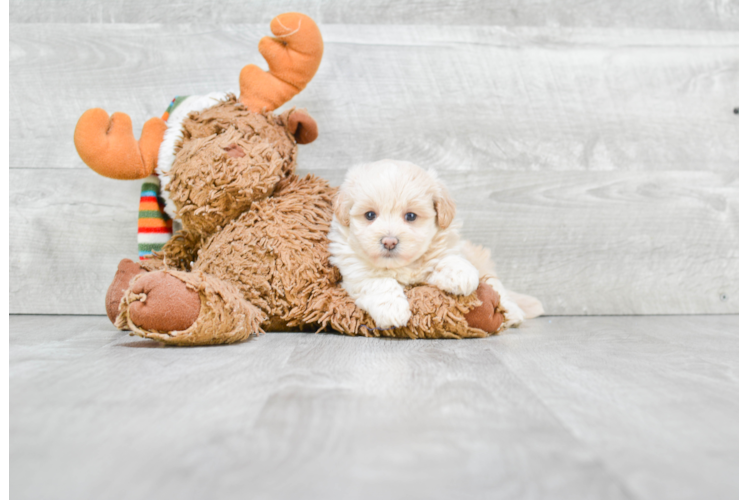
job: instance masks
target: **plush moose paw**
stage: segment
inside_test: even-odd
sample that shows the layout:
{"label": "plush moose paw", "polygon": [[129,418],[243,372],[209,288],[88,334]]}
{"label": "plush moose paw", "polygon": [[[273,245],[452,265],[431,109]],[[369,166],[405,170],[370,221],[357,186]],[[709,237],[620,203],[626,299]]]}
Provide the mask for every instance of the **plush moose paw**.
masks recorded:
{"label": "plush moose paw", "polygon": [[198,292],[187,287],[186,283],[167,273],[158,271],[149,273],[135,281],[130,290],[132,294],[140,295],[142,299],[129,303],[129,315],[132,322],[141,329],[164,332],[181,331],[188,329],[198,318],[201,307],[201,300]]}
{"label": "plush moose paw", "polygon": [[129,286],[131,280],[135,276],[141,273],[148,272],[130,259],[122,259],[119,264],[113,281],[108,288],[105,299],[107,315],[112,323],[115,324],[121,300]]}
{"label": "plush moose paw", "polygon": [[505,320],[504,316],[498,309],[500,302],[500,296],[491,286],[485,283],[481,283],[477,288],[476,293],[482,304],[476,307],[466,314],[465,318],[469,326],[480,329],[488,333],[493,333],[499,330]]}
{"label": "plush moose paw", "polygon": [[458,256],[450,256],[441,260],[437,265],[434,271],[428,278],[428,283],[444,291],[457,295],[468,295],[474,292],[478,288],[480,276],[478,270],[468,261],[462,257]]}

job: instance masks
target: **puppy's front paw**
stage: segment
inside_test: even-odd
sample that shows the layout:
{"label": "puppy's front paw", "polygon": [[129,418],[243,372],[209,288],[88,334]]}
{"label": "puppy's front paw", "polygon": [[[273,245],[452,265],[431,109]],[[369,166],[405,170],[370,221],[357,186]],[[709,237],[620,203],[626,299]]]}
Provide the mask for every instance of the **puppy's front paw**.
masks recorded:
{"label": "puppy's front paw", "polygon": [[495,278],[489,278],[486,283],[496,291],[500,298],[500,304],[504,314],[505,320],[504,324],[508,327],[518,327],[525,321],[525,314],[521,307],[514,301],[508,298],[508,293],[499,280]]}
{"label": "puppy's front paw", "polygon": [[411,316],[411,312],[407,298],[403,297],[405,296],[382,301],[359,306],[367,311],[375,322],[378,328],[402,327],[406,326]]}
{"label": "puppy's front paw", "polygon": [[506,310],[505,317],[505,323],[507,327],[516,327],[520,326],[523,322],[525,318],[524,312],[522,310],[516,303],[503,297],[500,298],[501,306]]}
{"label": "puppy's front paw", "polygon": [[444,291],[457,295],[468,295],[474,292],[477,288],[479,284],[479,272],[470,262],[459,256],[449,256],[440,261],[437,265],[434,272],[429,276],[428,283]]}

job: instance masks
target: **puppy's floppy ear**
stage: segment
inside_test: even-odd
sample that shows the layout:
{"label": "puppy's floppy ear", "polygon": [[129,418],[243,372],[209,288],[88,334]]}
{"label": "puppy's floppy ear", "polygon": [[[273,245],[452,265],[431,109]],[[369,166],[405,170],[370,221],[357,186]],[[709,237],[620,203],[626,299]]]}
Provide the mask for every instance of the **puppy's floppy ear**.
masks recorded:
{"label": "puppy's floppy ear", "polygon": [[341,186],[338,190],[333,201],[333,211],[335,216],[340,223],[345,226],[350,226],[350,211],[353,205],[353,202],[348,193],[345,192]]}
{"label": "puppy's floppy ear", "polygon": [[434,202],[434,207],[437,214],[437,223],[440,229],[447,229],[455,217],[456,206],[454,201],[444,184],[440,180],[436,180],[437,188],[433,198]]}

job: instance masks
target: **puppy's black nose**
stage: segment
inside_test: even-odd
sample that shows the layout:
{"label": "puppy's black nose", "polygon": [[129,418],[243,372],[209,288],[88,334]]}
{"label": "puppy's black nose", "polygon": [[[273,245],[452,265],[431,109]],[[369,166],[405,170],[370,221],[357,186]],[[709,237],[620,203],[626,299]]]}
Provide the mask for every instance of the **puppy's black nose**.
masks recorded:
{"label": "puppy's black nose", "polygon": [[396,238],[392,237],[386,237],[382,238],[381,243],[387,250],[392,250],[396,247],[399,242],[400,241]]}

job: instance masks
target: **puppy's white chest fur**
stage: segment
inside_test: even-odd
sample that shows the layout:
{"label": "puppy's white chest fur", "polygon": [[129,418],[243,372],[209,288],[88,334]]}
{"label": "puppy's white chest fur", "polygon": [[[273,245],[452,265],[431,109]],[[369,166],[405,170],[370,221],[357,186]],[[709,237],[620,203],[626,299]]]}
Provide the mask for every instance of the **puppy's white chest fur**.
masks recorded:
{"label": "puppy's white chest fur", "polygon": [[448,292],[459,295],[467,295],[475,291],[479,283],[479,270],[461,255],[457,246],[448,244],[457,241],[457,237],[446,232],[438,238],[440,244],[434,245],[422,256],[408,265],[391,268],[375,266],[358,250],[355,239],[351,240],[350,230],[341,224],[334,218],[329,235],[330,262],[339,269],[343,277],[342,285],[351,297],[355,298],[357,305],[368,312],[380,328],[405,326],[412,315],[402,286],[427,283]]}
{"label": "puppy's white chest fur", "polygon": [[[331,229],[328,235],[329,240],[330,262],[340,270],[344,280],[344,285],[361,278],[378,279],[390,278],[405,286],[428,282],[430,276],[437,270],[446,270],[446,266],[441,262],[446,258],[460,255],[459,251],[455,244],[458,240],[455,235],[443,233],[436,237],[436,242],[420,257],[408,265],[397,267],[387,267],[377,266],[368,259],[365,252],[358,248],[360,246],[350,233],[350,229],[339,222],[335,216],[331,225]],[[455,262],[454,259],[446,262]]]}

